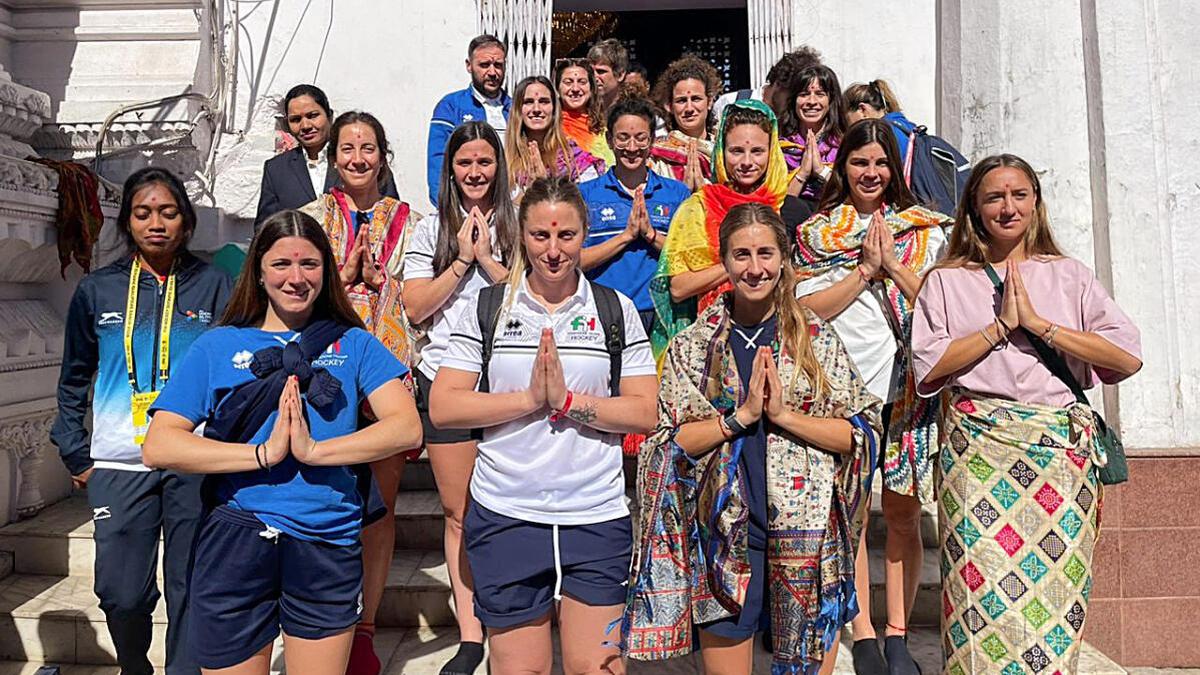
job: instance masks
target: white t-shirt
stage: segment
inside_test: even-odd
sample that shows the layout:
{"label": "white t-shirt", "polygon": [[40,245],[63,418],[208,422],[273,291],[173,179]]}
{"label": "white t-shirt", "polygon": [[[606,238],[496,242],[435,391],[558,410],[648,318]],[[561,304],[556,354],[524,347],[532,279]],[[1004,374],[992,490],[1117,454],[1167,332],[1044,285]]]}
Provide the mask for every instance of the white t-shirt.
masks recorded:
{"label": "white t-shirt", "polygon": [[[898,345],[885,311],[883,287],[875,282],[861,293],[840,313],[830,321],[864,380],[869,391],[885,402],[891,402],[899,385],[895,359]],[[828,288],[849,275],[859,273],[853,268],[837,267],[822,275],[799,282],[796,289],[796,297],[803,297]],[[947,243],[946,236],[940,227],[931,228],[925,261],[921,269],[926,269],[940,258]],[[871,215],[859,214],[856,226],[865,230],[870,224]]]}
{"label": "white t-shirt", "polygon": [[[473,263],[460,280],[457,286],[442,306],[433,313],[427,335],[428,341],[421,349],[421,359],[417,369],[430,380],[434,379],[450,340],[451,333],[480,289],[493,283],[478,263]],[[419,279],[431,279],[435,277],[433,265],[437,242],[440,230],[440,219],[436,213],[419,221],[416,225],[404,255],[401,278],[406,280]],[[493,258],[498,261],[503,260],[496,244],[496,234],[494,225],[490,225],[489,230],[493,248]]]}
{"label": "white t-shirt", "polygon": [[[542,524],[573,525],[598,523],[628,515],[621,448],[622,434],[602,432],[569,419],[551,422],[545,410],[484,430],[470,485],[471,495],[482,507],[509,517]],[[552,314],[529,294],[523,279],[510,308],[499,316],[489,370],[489,391],[497,393],[527,390],[543,327],[552,327],[568,390],[596,396],[609,396],[610,365],[604,334],[590,285],[581,278],[576,293]],[[477,293],[455,329],[441,366],[478,373],[482,364],[481,330],[476,316]],[[632,301],[618,292],[624,318],[626,346],[622,354],[622,378],[657,374],[648,340]]]}

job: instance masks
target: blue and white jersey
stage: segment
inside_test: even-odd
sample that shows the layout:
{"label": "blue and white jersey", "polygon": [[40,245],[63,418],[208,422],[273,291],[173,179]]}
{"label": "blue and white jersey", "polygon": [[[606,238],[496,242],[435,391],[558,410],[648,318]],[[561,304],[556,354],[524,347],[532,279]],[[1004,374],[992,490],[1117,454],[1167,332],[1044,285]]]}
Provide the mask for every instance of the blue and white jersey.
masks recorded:
{"label": "blue and white jersey", "polygon": [[[124,346],[125,313],[133,258],[128,257],[91,273],[80,281],[68,309],[58,392],[59,412],[50,434],[72,476],[93,467],[144,471],[140,445],[136,442],[131,403],[134,390],[129,381]],[[179,257],[176,270],[176,292],[169,342],[169,375],[173,378],[191,345],[220,318],[230,294],[232,281],[224,272],[186,253]],[[160,390],[163,384],[156,373],[166,281],[143,269],[138,280],[138,296],[131,341],[138,394]],[[86,426],[88,391],[95,378],[92,407],[92,432],[90,438]]]}

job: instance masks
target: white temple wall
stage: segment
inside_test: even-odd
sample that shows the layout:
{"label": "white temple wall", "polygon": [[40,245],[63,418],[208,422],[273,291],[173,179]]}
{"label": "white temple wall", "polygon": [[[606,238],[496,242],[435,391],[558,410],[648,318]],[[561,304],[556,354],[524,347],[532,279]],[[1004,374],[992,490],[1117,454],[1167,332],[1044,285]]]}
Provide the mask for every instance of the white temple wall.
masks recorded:
{"label": "white temple wall", "polygon": [[464,65],[467,43],[476,33],[478,18],[474,0],[448,0],[434,3],[419,0],[338,3],[332,17],[328,3],[272,3],[242,16],[235,126],[246,131],[242,140],[227,134],[221,142],[215,193],[220,206],[233,217],[254,218],[263,162],[275,155],[276,117],[282,96],[296,83],[314,83],[328,93],[336,114],[353,108],[372,112],[383,121],[393,153],[392,164],[401,197],[419,211],[428,213],[425,161],[429,117],[440,96],[469,84]]}
{"label": "white temple wall", "polygon": [[880,77],[892,85],[906,115],[915,123],[924,125],[937,134],[937,0],[908,0],[901,2],[882,0],[866,0],[862,2],[793,2],[793,33],[795,45],[807,44],[819,50],[825,63],[835,70],[843,89],[856,82],[867,82]]}
{"label": "white temple wall", "polygon": [[1141,328],[1145,367],[1119,389],[1122,429],[1127,444],[1141,448],[1200,448],[1200,353],[1193,342],[1200,334],[1200,277],[1194,269],[1200,249],[1200,185],[1194,163],[1200,152],[1200,77],[1195,8],[1187,3],[1153,0],[1142,3],[1095,0],[1103,123],[1102,140],[1096,147],[1100,160],[1099,178],[1106,190],[1107,235],[1110,243],[1112,287],[1119,302]]}

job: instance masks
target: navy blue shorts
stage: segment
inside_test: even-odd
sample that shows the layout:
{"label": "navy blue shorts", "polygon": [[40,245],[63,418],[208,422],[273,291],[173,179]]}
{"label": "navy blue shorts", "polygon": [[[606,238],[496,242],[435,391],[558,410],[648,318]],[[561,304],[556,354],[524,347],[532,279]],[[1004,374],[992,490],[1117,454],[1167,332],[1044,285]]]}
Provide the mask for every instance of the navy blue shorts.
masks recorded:
{"label": "navy blue shorts", "polygon": [[337,546],[300,540],[278,532],[271,537],[266,527],[251,514],[220,506],[205,519],[198,537],[189,591],[188,644],[198,665],[204,668],[224,668],[242,663],[277,638],[280,628],[288,635],[305,639],[317,639],[336,634],[356,624],[361,613],[362,589],[361,545]]}
{"label": "navy blue shorts", "polygon": [[766,628],[769,624],[769,612],[766,603],[766,587],[767,567],[764,549],[748,548],[748,554],[751,571],[746,597],[741,612],[737,615],[698,626],[700,629],[721,637],[736,640],[742,640],[752,637],[757,632]]}
{"label": "navy blue shorts", "polygon": [[[464,519],[465,547],[474,582],[474,612],[483,625],[492,628],[506,628],[529,622],[544,616],[553,608],[556,590],[592,607],[624,604],[632,554],[632,526],[628,516],[596,524],[561,526],[532,523],[497,514],[472,501]],[[555,559],[555,533],[557,529],[559,564]]]}

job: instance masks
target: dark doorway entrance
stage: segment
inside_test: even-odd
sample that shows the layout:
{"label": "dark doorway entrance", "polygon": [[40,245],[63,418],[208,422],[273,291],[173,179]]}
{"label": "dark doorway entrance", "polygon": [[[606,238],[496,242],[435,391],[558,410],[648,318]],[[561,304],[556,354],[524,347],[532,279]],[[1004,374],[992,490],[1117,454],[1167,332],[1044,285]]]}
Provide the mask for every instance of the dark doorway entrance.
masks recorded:
{"label": "dark doorway entrance", "polygon": [[742,8],[712,8],[688,10],[666,10],[554,12],[553,58],[583,57],[593,42],[612,37],[622,41],[630,53],[631,60],[639,63],[647,69],[651,85],[671,61],[686,53],[694,53],[712,63],[725,80],[725,90],[749,87],[749,55],[747,10]]}

